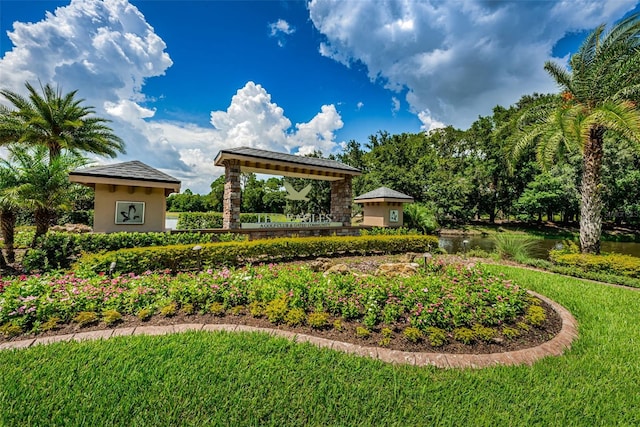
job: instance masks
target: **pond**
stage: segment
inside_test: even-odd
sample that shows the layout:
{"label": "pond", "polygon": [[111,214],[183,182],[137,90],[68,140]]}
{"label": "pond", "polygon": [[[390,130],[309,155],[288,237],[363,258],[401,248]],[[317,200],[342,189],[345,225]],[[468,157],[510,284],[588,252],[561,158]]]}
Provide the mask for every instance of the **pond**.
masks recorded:
{"label": "pond", "polygon": [[[478,248],[489,252],[493,251],[495,245],[492,237],[485,237],[477,235],[470,236],[450,235],[439,236],[439,246],[447,251],[447,253],[456,253],[464,251],[463,240],[467,240],[467,250]],[[640,243],[632,242],[617,242],[601,241],[601,250],[608,253],[612,252],[640,257]],[[536,239],[536,244],[533,248],[531,255],[536,258],[547,259],[549,250],[562,243],[562,239]]]}

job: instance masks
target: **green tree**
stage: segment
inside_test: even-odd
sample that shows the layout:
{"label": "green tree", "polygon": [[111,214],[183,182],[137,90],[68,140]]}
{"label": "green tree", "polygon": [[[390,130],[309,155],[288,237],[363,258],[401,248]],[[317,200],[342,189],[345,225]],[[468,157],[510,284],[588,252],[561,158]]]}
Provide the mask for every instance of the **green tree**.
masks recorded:
{"label": "green tree", "polygon": [[63,95],[60,88],[54,89],[49,83],[42,88],[42,95],[27,81],[28,98],[7,89],[0,90],[1,94],[13,105],[14,109],[0,105],[0,145],[22,143],[31,146],[42,145],[48,149],[50,159],[59,156],[64,149],[76,152],[86,152],[113,157],[119,152],[124,152],[124,142],[106,125],[109,121],[96,116],[93,107],[82,105],[84,99],[76,99],[77,90]]}
{"label": "green tree", "polygon": [[515,155],[529,145],[535,145],[539,162],[546,166],[559,155],[578,150],[582,156],[581,206],[580,215],[580,244],[583,253],[599,253],[602,222],[601,176],[605,141],[612,140],[608,135],[630,142],[640,148],[640,111],[637,105],[640,98],[640,15],[634,14],[615,25],[609,32],[605,32],[605,26],[601,25],[588,36],[570,60],[570,71],[553,62],[547,62],[544,67],[562,89],[561,100],[529,114],[533,119],[526,127],[514,148]]}
{"label": "green tree", "polygon": [[12,190],[20,207],[28,209],[34,213],[36,231],[32,245],[34,245],[38,237],[46,233],[58,210],[68,207],[71,201],[70,197],[72,184],[68,180],[69,171],[86,164],[86,159],[75,153],[63,151],[52,159],[48,157],[48,148],[44,146],[36,146],[32,148],[25,148],[20,145],[9,147],[9,161],[2,159],[2,166],[8,168],[17,178],[17,185]]}
{"label": "green tree", "polygon": [[7,164],[6,160],[0,158],[0,230],[3,240],[3,246],[6,253],[6,260],[0,249],[0,268],[6,268],[7,263],[13,263],[15,259],[14,241],[15,237],[15,227],[17,219],[17,214],[20,207],[18,199],[15,190],[19,182],[19,178],[15,170]]}
{"label": "green tree", "polygon": [[212,182],[210,186],[211,190],[208,196],[209,200],[209,204],[212,210],[216,212],[222,212],[223,210],[224,189],[225,183],[225,177],[226,176],[222,175]]}

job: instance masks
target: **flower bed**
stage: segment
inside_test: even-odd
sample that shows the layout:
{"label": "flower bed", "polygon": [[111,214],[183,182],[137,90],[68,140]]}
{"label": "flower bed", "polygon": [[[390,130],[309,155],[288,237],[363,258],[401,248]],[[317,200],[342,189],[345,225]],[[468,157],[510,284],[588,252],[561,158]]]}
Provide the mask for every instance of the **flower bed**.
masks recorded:
{"label": "flower bed", "polygon": [[165,273],[128,274],[111,278],[101,275],[84,278],[71,274],[22,276],[12,280],[0,280],[0,330],[6,336],[30,332],[36,333],[49,330],[70,322],[85,325],[101,321],[110,325],[127,315],[147,319],[151,316],[171,316],[177,314],[208,313],[217,315],[246,313],[251,316],[265,318],[272,323],[293,326],[307,325],[317,329],[339,329],[341,322],[355,322],[365,331],[391,334],[384,330],[401,331],[406,339],[413,342],[423,339],[435,347],[454,339],[467,344],[477,340],[513,339],[544,320],[544,312],[540,312],[538,301],[528,296],[525,290],[512,282],[486,272],[481,265],[471,268],[460,265],[433,265],[432,269],[408,278],[392,278],[353,274],[324,276],[303,265],[269,265],[172,275]]}

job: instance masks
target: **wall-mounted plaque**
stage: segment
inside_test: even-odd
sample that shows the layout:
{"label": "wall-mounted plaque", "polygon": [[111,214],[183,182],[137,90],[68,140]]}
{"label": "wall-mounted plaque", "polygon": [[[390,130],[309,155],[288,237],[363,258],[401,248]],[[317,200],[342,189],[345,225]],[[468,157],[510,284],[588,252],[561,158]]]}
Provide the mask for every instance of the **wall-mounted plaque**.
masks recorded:
{"label": "wall-mounted plaque", "polygon": [[145,202],[125,201],[116,201],[115,224],[144,224]]}
{"label": "wall-mounted plaque", "polygon": [[399,220],[399,212],[397,209],[393,209],[391,210],[390,211],[390,222],[398,222]]}

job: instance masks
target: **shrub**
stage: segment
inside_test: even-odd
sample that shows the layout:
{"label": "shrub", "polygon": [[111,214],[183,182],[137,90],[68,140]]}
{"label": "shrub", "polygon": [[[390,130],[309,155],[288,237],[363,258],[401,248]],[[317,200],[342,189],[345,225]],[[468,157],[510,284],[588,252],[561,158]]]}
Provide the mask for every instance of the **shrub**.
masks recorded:
{"label": "shrub", "polygon": [[306,318],[306,314],[304,310],[300,308],[293,308],[286,314],[285,319],[285,323],[289,326],[298,326],[304,324]]}
{"label": "shrub", "polygon": [[[327,327],[329,315],[325,312],[313,312],[308,315],[307,322],[312,328],[317,329],[322,329]],[[334,329],[340,330],[339,328],[335,328],[335,323],[334,325]]]}
{"label": "shrub", "polygon": [[640,277],[640,258],[627,255],[615,254],[615,253],[600,255],[587,254],[565,253],[557,251],[550,251],[550,258],[556,265],[564,267],[576,267],[586,272],[593,273],[601,273],[617,275],[639,279]]}
{"label": "shrub", "polygon": [[181,310],[184,314],[189,315],[191,315],[195,313],[195,309],[194,305],[190,303],[187,303],[182,305]]}
{"label": "shrub", "polygon": [[252,316],[257,318],[261,317],[265,315],[265,307],[264,303],[258,301],[254,301],[249,304],[249,311],[251,315]]}
{"label": "shrub", "polygon": [[111,309],[109,310],[105,310],[102,314],[103,320],[107,325],[111,325],[121,321],[122,317],[122,315],[116,310]]}
{"label": "shrub", "polygon": [[265,309],[265,314],[270,322],[276,324],[281,323],[284,319],[288,311],[288,309],[286,297],[283,296],[268,303]]}
{"label": "shrub", "polygon": [[506,234],[499,233],[493,236],[496,251],[501,258],[517,260],[521,262],[531,257],[531,251],[539,239],[532,238],[527,236],[523,236],[505,233]]}
{"label": "shrub", "polygon": [[497,331],[495,329],[483,326],[479,324],[475,324],[472,329],[474,337],[480,341],[489,342],[497,335]]}
{"label": "shrub", "polygon": [[229,311],[230,314],[235,316],[239,316],[245,313],[245,307],[242,305],[238,305],[230,308]]}
{"label": "shrub", "polygon": [[423,338],[423,332],[419,329],[415,327],[410,326],[406,328],[405,328],[403,332],[403,336],[408,340],[413,343],[415,343],[419,341]]}
{"label": "shrub", "polygon": [[358,326],[356,329],[356,335],[357,337],[365,339],[370,337],[371,333],[367,328]]}
{"label": "shrub", "polygon": [[340,332],[343,331],[344,327],[342,322],[340,319],[336,319],[333,323],[333,327],[335,330]]}
{"label": "shrub", "polygon": [[505,338],[509,339],[513,339],[518,337],[520,334],[520,330],[516,328],[508,327],[503,327],[502,330],[502,334]]}
{"label": "shrub", "polygon": [[159,311],[162,316],[169,317],[174,316],[177,312],[177,306],[175,302],[171,302],[161,307]]}
{"label": "shrub", "polygon": [[215,316],[223,316],[225,313],[225,309],[223,304],[219,302],[214,302],[210,304],[207,311]]}
{"label": "shrub", "polygon": [[57,329],[59,327],[59,323],[61,319],[58,317],[53,316],[39,326],[42,331],[49,331]]}
{"label": "shrub", "polygon": [[17,324],[13,322],[10,322],[0,326],[0,334],[1,334],[7,337],[12,337],[20,335],[22,332],[22,328]]}
{"label": "shrub", "polygon": [[140,310],[139,310],[137,314],[138,319],[142,321],[146,321],[150,319],[154,312],[153,309],[149,308],[144,308]]}
{"label": "shrub", "polygon": [[409,228],[414,228],[425,234],[432,234],[439,226],[437,222],[435,212],[426,206],[418,203],[404,204],[404,220]]}
{"label": "shrub", "polygon": [[518,322],[517,324],[517,328],[522,331],[524,332],[528,332],[530,330],[530,326],[527,323],[523,322]]}
{"label": "shrub", "polygon": [[428,327],[426,333],[427,331],[427,337],[429,342],[431,346],[436,347],[440,347],[447,343],[447,336],[445,331],[439,328],[433,327]]}
{"label": "shrub", "polygon": [[91,311],[80,311],[72,320],[77,323],[82,327],[98,322],[98,316],[95,312]]}
{"label": "shrub", "polygon": [[[178,229],[218,229],[223,227],[223,214],[220,212],[184,212],[179,215],[177,226]],[[254,213],[240,213],[240,222],[249,222],[254,223],[258,221],[258,216]]]}
{"label": "shrub", "polygon": [[534,326],[538,327],[542,325],[546,319],[546,315],[544,309],[540,306],[536,305],[532,305],[528,307],[527,312],[525,316],[525,320],[530,324]]}
{"label": "shrub", "polygon": [[472,344],[475,340],[475,335],[473,330],[465,327],[460,327],[462,328],[457,328],[453,330],[453,338],[465,344]]}

